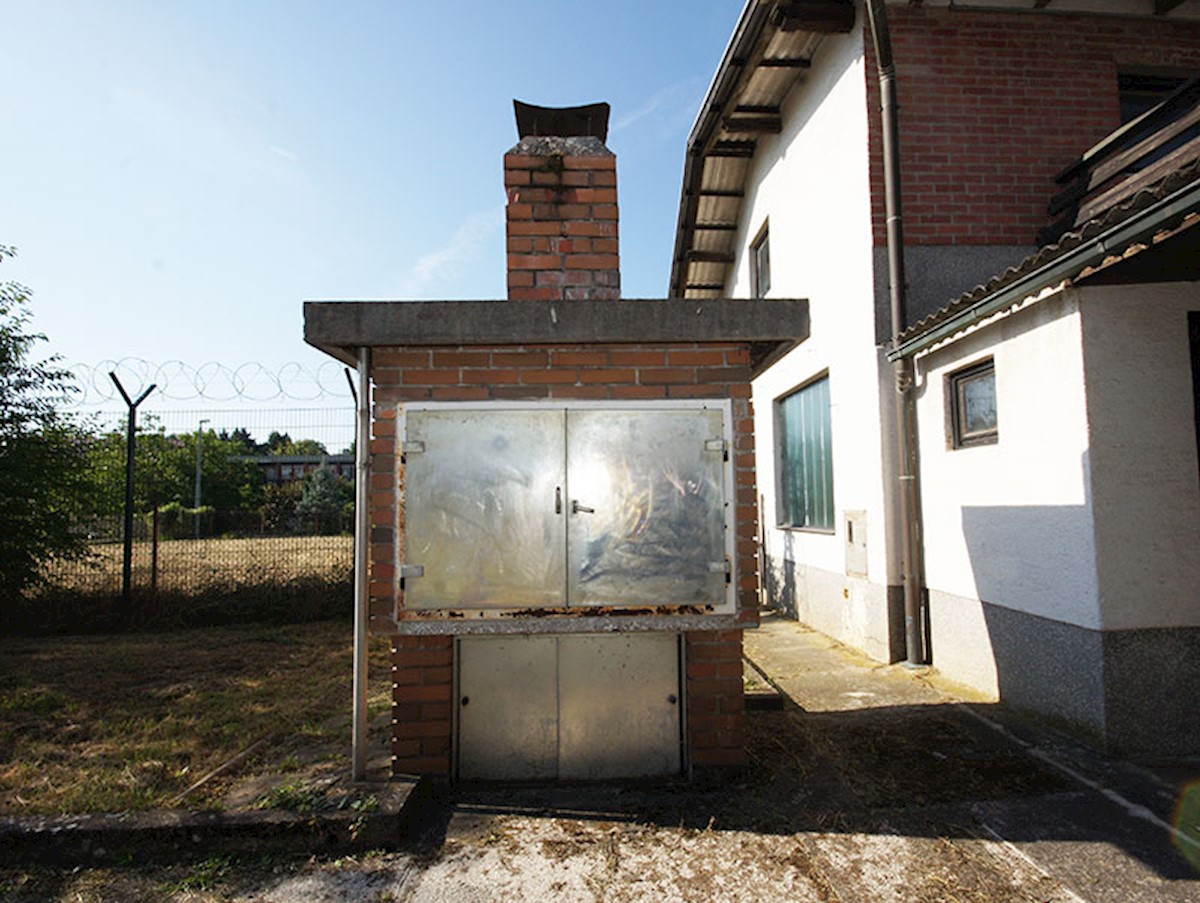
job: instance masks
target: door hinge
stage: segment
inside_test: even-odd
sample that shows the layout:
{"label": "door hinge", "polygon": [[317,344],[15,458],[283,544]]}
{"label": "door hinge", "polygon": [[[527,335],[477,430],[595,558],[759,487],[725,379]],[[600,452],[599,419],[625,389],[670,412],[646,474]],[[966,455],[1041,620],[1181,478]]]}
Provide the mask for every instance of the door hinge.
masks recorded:
{"label": "door hinge", "polygon": [[732,569],[730,560],[726,559],[719,562],[710,562],[708,568],[710,573],[723,573],[727,584],[731,582]]}

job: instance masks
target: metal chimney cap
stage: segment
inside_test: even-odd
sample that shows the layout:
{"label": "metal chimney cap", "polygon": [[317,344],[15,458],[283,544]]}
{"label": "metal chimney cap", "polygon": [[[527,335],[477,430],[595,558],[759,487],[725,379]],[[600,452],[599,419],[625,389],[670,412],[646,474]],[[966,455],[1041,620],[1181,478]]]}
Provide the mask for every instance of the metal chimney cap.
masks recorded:
{"label": "metal chimney cap", "polygon": [[608,103],[601,102],[583,106],[558,108],[542,107],[524,103],[513,99],[519,137],[597,137],[602,144],[606,141],[610,107]]}

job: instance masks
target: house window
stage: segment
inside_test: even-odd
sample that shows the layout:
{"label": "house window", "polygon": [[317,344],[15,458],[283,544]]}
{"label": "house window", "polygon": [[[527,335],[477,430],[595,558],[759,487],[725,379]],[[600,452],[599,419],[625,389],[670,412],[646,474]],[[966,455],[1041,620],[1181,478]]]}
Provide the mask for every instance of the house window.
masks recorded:
{"label": "house window", "polygon": [[777,446],[779,482],[778,519],[780,526],[827,531],[834,530],[833,477],[833,457],[831,432],[830,379],[826,375],[776,401]]}
{"label": "house window", "polygon": [[752,292],[754,297],[759,298],[765,297],[769,290],[771,282],[769,242],[769,232],[765,224],[751,247],[751,262]]}
{"label": "house window", "polygon": [[953,448],[959,448],[998,442],[998,425],[995,384],[994,361],[989,359],[953,373],[947,378],[951,437]]}

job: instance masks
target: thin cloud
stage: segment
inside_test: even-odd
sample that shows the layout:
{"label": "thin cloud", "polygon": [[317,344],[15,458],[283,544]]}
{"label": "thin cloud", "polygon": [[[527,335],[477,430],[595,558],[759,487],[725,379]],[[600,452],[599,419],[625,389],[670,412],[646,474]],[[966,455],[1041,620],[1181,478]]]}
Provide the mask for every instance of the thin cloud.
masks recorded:
{"label": "thin cloud", "polygon": [[616,120],[609,131],[616,133],[629,128],[645,119],[649,119],[657,125],[660,130],[672,131],[679,127],[680,123],[687,124],[696,114],[704,84],[700,78],[694,77],[663,87],[650,96],[640,107]]}
{"label": "thin cloud", "polygon": [[401,283],[400,296],[407,298],[419,298],[427,294],[436,286],[462,271],[465,266],[477,258],[481,249],[496,237],[502,223],[503,205],[470,214],[443,245],[421,256],[413,265]]}

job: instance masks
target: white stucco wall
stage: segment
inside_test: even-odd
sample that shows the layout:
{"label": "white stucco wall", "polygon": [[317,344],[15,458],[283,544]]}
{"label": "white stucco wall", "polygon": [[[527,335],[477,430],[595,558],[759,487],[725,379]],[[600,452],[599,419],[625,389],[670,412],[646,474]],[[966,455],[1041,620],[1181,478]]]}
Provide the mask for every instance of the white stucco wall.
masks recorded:
{"label": "white stucco wall", "polygon": [[1187,311],[1200,311],[1200,283],[1175,284],[1099,287],[1079,290],[1083,315],[1083,345],[1091,429],[1091,460],[1100,582],[1101,626],[1105,629],[1200,627],[1200,467],[1198,463]]}
{"label": "white stucco wall", "polygon": [[[772,297],[803,297],[810,301],[811,337],[756,380],[753,387],[758,451],[758,480],[768,552],[777,567],[786,560],[804,621],[879,658],[887,658],[886,603],[886,560],[877,357],[874,345],[872,246],[868,173],[868,120],[861,30],[830,38],[821,45],[812,68],[783,104],[783,133],[759,141],[740,224],[739,255],[727,293],[736,297],[751,294],[749,245],[769,220]],[[830,377],[836,531],[832,533],[777,529],[774,400],[826,371]],[[866,511],[868,576],[846,576],[845,515],[847,511]]]}
{"label": "white stucco wall", "polygon": [[[1090,484],[1090,461],[1081,318],[1076,295],[1066,291],[1004,318],[918,359],[919,387],[918,410],[922,507],[924,516],[926,583],[932,593],[956,598],[963,606],[983,602],[1086,628],[1101,627]],[[998,442],[991,444],[953,449],[948,437],[947,376],[990,356],[995,360]],[[964,659],[988,651],[987,636],[947,633],[934,623],[935,664],[943,666],[936,649],[953,646]],[[978,614],[952,613],[960,631],[981,623]]]}

